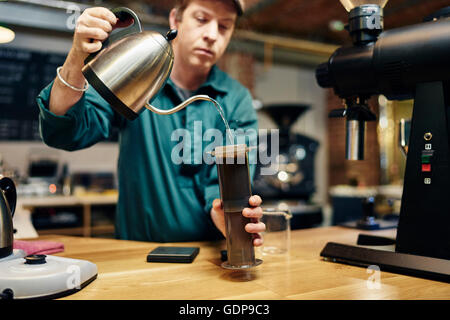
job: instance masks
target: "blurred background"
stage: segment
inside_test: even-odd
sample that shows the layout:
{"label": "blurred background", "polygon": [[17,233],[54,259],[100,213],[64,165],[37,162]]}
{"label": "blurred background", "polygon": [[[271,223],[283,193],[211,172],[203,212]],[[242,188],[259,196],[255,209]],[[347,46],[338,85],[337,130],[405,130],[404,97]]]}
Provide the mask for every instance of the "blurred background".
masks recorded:
{"label": "blurred background", "polygon": [[[379,217],[395,217],[399,214],[405,161],[405,157],[401,147],[400,121],[407,124],[412,112],[412,101],[388,101],[382,96],[370,99],[370,107],[379,120],[367,123],[365,161],[345,161],[345,121],[328,118],[328,112],[343,105],[333,91],[320,88],[315,80],[315,67],[325,61],[341,45],[352,44],[345,27],[349,15],[338,0],[246,0],[246,14],[240,20],[228,50],[219,63],[219,67],[238,80],[251,91],[254,99],[253,106],[257,111],[261,129],[280,129],[280,154],[277,160],[279,169],[275,174],[268,176],[256,175],[253,185],[253,192],[263,197],[265,206],[288,208],[293,214],[292,229],[333,225],[358,219],[363,213],[360,199],[375,197],[375,214]],[[34,98],[56,76],[56,68],[62,64],[70,48],[76,20],[83,10],[91,6],[127,6],[138,14],[145,30],[155,30],[165,34],[168,29],[168,15],[174,1],[166,0],[115,1],[86,1],[26,0],[22,1],[0,1],[0,174],[13,177],[18,186],[19,198],[17,221],[19,235],[28,236],[55,232],[76,235],[109,237],[113,234],[114,210],[117,199],[116,165],[118,153],[116,132],[107,141],[81,151],[67,152],[46,147],[39,139],[38,110]],[[449,4],[449,0],[390,0],[384,9],[384,30],[422,22],[423,18]],[[270,150],[270,142],[259,145]]]}

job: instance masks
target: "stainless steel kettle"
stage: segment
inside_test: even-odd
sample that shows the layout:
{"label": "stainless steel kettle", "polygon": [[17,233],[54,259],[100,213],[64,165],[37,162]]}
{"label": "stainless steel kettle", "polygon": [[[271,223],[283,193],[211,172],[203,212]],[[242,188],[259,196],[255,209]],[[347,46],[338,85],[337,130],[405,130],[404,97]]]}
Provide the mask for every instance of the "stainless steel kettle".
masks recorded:
{"label": "stainless steel kettle", "polygon": [[8,256],[13,253],[13,224],[12,219],[15,209],[17,196],[16,193],[16,189],[14,183],[10,178],[4,177],[0,174],[0,258]]}
{"label": "stainless steel kettle", "polygon": [[107,102],[119,113],[129,120],[135,120],[145,107],[158,114],[170,114],[176,112],[196,100],[212,100],[208,96],[204,95],[193,96],[174,108],[167,110],[159,109],[149,104],[163,86],[168,78],[172,69],[174,57],[170,41],[176,37],[177,31],[172,29],[165,36],[153,31],[142,31],[141,25],[137,16],[133,11],[127,8],[120,7],[110,10],[122,21],[126,21],[131,18],[134,20],[133,24],[113,34],[103,42],[103,46],[101,50],[88,56],[82,71],[86,79]]}

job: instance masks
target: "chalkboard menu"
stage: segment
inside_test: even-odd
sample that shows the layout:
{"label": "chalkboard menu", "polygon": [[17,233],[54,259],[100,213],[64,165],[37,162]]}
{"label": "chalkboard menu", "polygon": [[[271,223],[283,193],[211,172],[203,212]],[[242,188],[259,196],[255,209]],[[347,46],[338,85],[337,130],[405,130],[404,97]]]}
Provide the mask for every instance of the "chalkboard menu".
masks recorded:
{"label": "chalkboard menu", "polygon": [[[40,91],[50,83],[56,77],[56,68],[64,63],[66,55],[64,54],[39,52],[22,49],[10,48],[0,46],[0,141],[11,140],[40,140],[38,119],[39,111],[36,101],[36,98]],[[117,131],[110,140],[117,141]]]}

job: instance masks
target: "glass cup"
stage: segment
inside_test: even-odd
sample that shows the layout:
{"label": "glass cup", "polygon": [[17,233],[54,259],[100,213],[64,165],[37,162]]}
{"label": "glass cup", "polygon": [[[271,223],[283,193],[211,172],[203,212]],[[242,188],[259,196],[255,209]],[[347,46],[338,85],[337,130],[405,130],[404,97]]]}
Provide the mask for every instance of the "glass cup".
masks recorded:
{"label": "glass cup", "polygon": [[262,263],[262,260],[255,258],[255,254],[252,234],[245,231],[245,225],[252,221],[242,215],[242,210],[249,205],[249,199],[251,196],[251,187],[248,160],[248,147],[244,144],[240,145],[221,146],[215,148],[213,155],[216,159],[219,180],[220,194],[224,209],[226,234],[227,256],[227,261],[222,263],[222,267],[229,269],[244,269],[253,267]]}
{"label": "glass cup", "polygon": [[262,234],[264,241],[263,245],[261,249],[263,255],[278,254],[283,254],[288,252],[290,248],[290,232],[291,228],[290,226],[292,215],[289,210],[283,210],[272,208],[268,208],[263,210],[263,215],[261,220],[266,226],[266,230]]}

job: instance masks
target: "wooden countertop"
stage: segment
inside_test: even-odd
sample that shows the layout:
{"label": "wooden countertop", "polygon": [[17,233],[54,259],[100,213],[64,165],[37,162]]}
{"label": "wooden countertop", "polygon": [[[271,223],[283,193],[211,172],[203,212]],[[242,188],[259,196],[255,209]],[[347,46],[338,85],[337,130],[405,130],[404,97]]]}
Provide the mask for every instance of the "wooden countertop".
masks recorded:
{"label": "wooden countertop", "polygon": [[[261,265],[247,271],[239,271],[227,270],[220,267],[220,250],[225,249],[225,242],[153,243],[107,239],[46,235],[38,239],[64,242],[65,251],[54,255],[87,260],[96,264],[98,268],[98,278],[80,291],[63,299],[161,299],[168,300],[255,299],[280,300],[293,299],[419,299],[450,299],[450,284],[384,272],[380,276],[381,285],[379,289],[369,288],[367,283],[370,275],[365,268],[323,261],[319,254],[328,241],[355,244],[360,231],[338,227],[329,227],[293,231],[290,254],[275,256],[260,255],[257,248],[257,255],[265,261]],[[200,252],[194,262],[190,264],[146,263],[146,254],[158,245],[200,246]],[[386,236],[395,236],[394,230],[363,232]]]}

